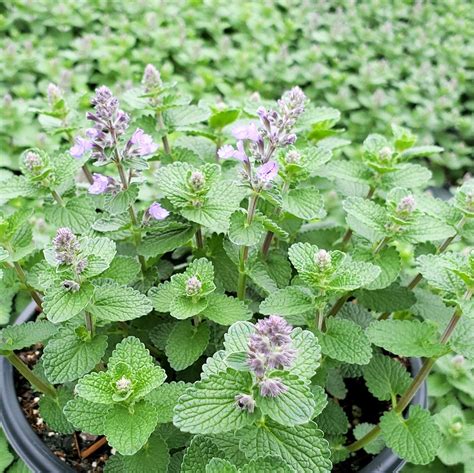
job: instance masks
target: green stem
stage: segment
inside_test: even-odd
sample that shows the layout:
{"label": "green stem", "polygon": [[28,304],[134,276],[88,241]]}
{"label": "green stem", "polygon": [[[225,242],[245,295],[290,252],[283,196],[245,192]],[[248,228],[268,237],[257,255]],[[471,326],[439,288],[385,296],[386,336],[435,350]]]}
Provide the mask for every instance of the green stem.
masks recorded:
{"label": "green stem", "polygon": [[64,202],[60,196],[55,190],[51,190],[51,193],[53,197],[58,204],[59,205],[63,207],[64,207]]}
{"label": "green stem", "polygon": [[27,281],[26,276],[21,266],[18,262],[13,262],[13,266],[18,277],[22,283],[30,293],[32,297],[36,303],[39,308],[42,308],[42,300],[40,296],[35,290]]}
{"label": "green stem", "polygon": [[89,184],[92,184],[94,180],[93,177],[93,176],[86,163],[84,163],[82,167],[83,172]]}
{"label": "green stem", "polygon": [[[413,379],[407,390],[402,396],[394,409],[395,412],[401,414],[411,401],[427,377],[438,358],[438,357],[426,358],[421,369]],[[363,437],[347,447],[349,451],[354,452],[362,448],[373,440],[379,435],[381,430],[379,425],[377,425]],[[440,344],[445,345],[455,329],[461,317],[462,313],[459,307],[453,314],[445,330],[440,339]],[[464,300],[469,300],[473,292],[468,290],[464,296]]]}
{"label": "green stem", "polygon": [[85,314],[85,324],[87,329],[92,337],[94,336],[95,331],[94,322],[91,314],[90,313],[86,311]]}
{"label": "green stem", "polygon": [[11,363],[24,378],[28,380],[29,383],[35,387],[41,392],[51,397],[56,398],[57,396],[57,392],[53,385],[44,381],[37,376],[21,359],[16,353],[12,352],[6,356],[7,360]]}
{"label": "green stem", "polygon": [[[237,291],[237,295],[240,300],[245,300],[246,284],[246,263],[248,258],[249,250],[249,246],[245,246],[241,248],[239,263],[239,273]],[[247,224],[250,225],[253,220],[257,205],[259,194],[256,193],[252,195],[249,201],[247,216]]]}
{"label": "green stem", "polygon": [[[163,148],[166,154],[171,154],[171,148],[169,143],[168,136],[165,134],[162,138]],[[162,114],[161,112],[157,112],[156,116],[158,125],[161,129],[165,129],[164,121],[163,120]]]}
{"label": "green stem", "polygon": [[202,231],[201,227],[197,227],[199,228],[196,230],[195,238],[196,236],[196,242],[198,249],[203,249],[204,247],[204,242],[203,238]]}
{"label": "green stem", "polygon": [[[265,238],[264,242],[262,246],[262,253],[265,258],[268,254],[274,235],[274,233],[270,231],[268,231]],[[282,190],[282,196],[283,196],[288,192],[289,186],[289,182],[285,182],[283,187]],[[278,208],[276,212],[275,211],[275,216],[278,217],[281,213],[282,212],[282,208]]]}
{"label": "green stem", "polygon": [[[128,209],[132,225],[132,229],[134,238],[135,245],[137,249],[141,241],[141,232],[136,213],[132,204],[131,203]],[[115,161],[119,174],[123,189],[127,190],[129,186],[128,179],[126,175],[125,170],[121,162],[120,157],[116,149],[116,159]],[[146,269],[146,260],[142,255],[138,255],[139,261],[142,269],[142,273],[145,273]]]}

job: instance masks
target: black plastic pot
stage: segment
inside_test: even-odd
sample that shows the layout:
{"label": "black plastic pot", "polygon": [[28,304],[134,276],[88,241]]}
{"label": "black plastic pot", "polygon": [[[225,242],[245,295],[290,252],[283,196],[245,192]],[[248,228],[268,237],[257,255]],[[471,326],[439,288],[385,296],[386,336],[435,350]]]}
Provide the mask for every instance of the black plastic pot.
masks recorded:
{"label": "black plastic pot", "polygon": [[[12,447],[34,473],[70,473],[76,471],[55,456],[48,447],[46,447],[30,426],[22,411],[17,398],[14,384],[13,369],[5,359],[0,356],[0,422]],[[361,473],[398,473],[406,462],[395,455],[390,449],[386,448],[367,465],[360,470]],[[423,383],[411,403],[427,408],[427,392],[426,383]],[[17,319],[16,323],[23,323],[34,317],[36,304],[32,302]],[[422,363],[419,358],[411,358],[411,366],[412,374],[416,374],[420,370]]]}

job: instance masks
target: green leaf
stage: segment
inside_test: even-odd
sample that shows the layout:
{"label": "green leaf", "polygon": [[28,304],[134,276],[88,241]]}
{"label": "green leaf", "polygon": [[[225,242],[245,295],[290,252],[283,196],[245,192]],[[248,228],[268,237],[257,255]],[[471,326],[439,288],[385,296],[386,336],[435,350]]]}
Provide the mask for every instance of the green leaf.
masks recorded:
{"label": "green leaf", "polygon": [[237,120],[240,114],[240,110],[235,108],[233,109],[227,109],[215,112],[209,117],[209,125],[213,128],[221,129]]}
{"label": "green leaf", "polygon": [[282,206],[283,210],[299,218],[306,220],[321,219],[326,216],[323,199],[319,192],[316,188],[299,188],[297,189],[293,189],[283,196]]}
{"label": "green leaf", "polygon": [[239,408],[235,402],[235,396],[241,393],[249,392],[251,385],[251,378],[249,373],[229,369],[225,372],[222,372],[216,375],[212,375],[205,379],[197,382],[184,393],[175,409],[174,424],[183,431],[193,433],[219,433],[237,430],[253,423],[253,416],[246,411]]}
{"label": "green leaf", "polygon": [[167,444],[163,438],[157,434],[153,434],[145,445],[136,453],[132,455],[122,455],[119,453],[110,457],[105,466],[104,473],[143,473],[155,471],[158,472],[166,472],[170,461],[170,456]]}
{"label": "green leaf", "polygon": [[64,206],[55,203],[49,205],[45,205],[44,210],[45,220],[56,227],[67,227],[76,233],[87,233],[96,218],[96,213],[93,201],[88,196],[84,195],[78,197],[74,197],[66,201]]}
{"label": "green leaf", "polygon": [[417,164],[406,163],[404,164],[398,165],[396,169],[381,176],[381,189],[390,190],[397,187],[401,187],[407,189],[420,188],[424,188],[426,184],[432,177],[432,173],[425,167]]}
{"label": "green leaf", "polygon": [[366,384],[370,392],[378,399],[384,401],[390,400],[399,394],[403,394],[409,386],[411,382],[411,377],[404,366],[398,360],[379,354],[375,354],[368,365],[364,366],[363,371]]}
{"label": "green leaf", "polygon": [[39,409],[40,415],[44,420],[50,429],[56,432],[64,434],[70,434],[74,432],[74,428],[63,413],[63,409],[67,402],[73,398],[73,394],[67,387],[62,387],[57,390],[58,395],[56,399],[48,396],[42,396],[39,402]]}
{"label": "green leaf", "polygon": [[350,197],[343,202],[343,207],[347,214],[346,220],[348,225],[355,233],[360,235],[374,243],[381,240],[385,236],[387,232],[385,227],[388,221],[386,209],[372,201],[357,197]]}
{"label": "green leaf", "polygon": [[418,320],[381,320],[375,322],[368,327],[366,331],[367,335],[371,342],[397,355],[411,357],[427,357],[438,356],[445,353],[446,347],[438,342],[438,331],[436,325],[428,322],[421,322]]}
{"label": "green leaf", "polygon": [[103,272],[100,276],[101,278],[112,279],[119,284],[124,285],[135,282],[140,271],[140,264],[136,258],[121,255],[117,255],[112,261],[108,269]]}
{"label": "green leaf", "polygon": [[391,312],[408,309],[416,302],[416,297],[410,289],[400,286],[396,283],[394,283],[385,288],[377,290],[359,290],[356,294],[358,300],[361,305],[376,312]]}
{"label": "green leaf", "polygon": [[204,352],[209,342],[210,333],[208,325],[204,323],[195,326],[189,321],[184,320],[177,323],[172,330],[168,338],[166,346],[166,355],[171,366],[177,371],[181,371],[192,365]]}
{"label": "green leaf", "polygon": [[230,218],[230,224],[228,234],[230,241],[235,244],[241,246],[252,246],[258,244],[264,233],[264,226],[260,221],[255,219],[249,224],[247,221],[247,213],[242,208],[232,214]]}
{"label": "green leaf", "polygon": [[164,383],[148,395],[147,400],[153,404],[156,408],[158,413],[158,423],[165,423],[172,422],[173,418],[173,411],[178,402],[179,397],[183,394],[186,389],[193,385],[189,383],[185,383],[182,381],[177,382]]}
{"label": "green leaf", "polygon": [[427,157],[433,154],[438,154],[444,151],[442,147],[430,145],[426,145],[422,146],[416,146],[406,149],[400,153],[400,159],[411,159],[414,157]]}
{"label": "green leaf", "polygon": [[128,211],[130,205],[134,203],[138,195],[138,186],[132,184],[127,190],[123,190],[114,194],[110,193],[106,194],[105,199],[105,210],[112,215],[118,215]]}
{"label": "green leaf", "polygon": [[176,323],[176,321],[171,321],[169,322],[162,322],[155,326],[150,333],[150,340],[159,350],[164,351],[167,343],[168,337]]}
{"label": "green leaf", "polygon": [[83,256],[87,256],[87,266],[81,276],[90,278],[88,277],[96,276],[104,272],[110,265],[116,253],[116,245],[114,241],[104,237],[97,237],[91,238],[87,237],[81,239],[81,253]]}
{"label": "green leaf", "polygon": [[259,312],[265,315],[269,315],[277,313],[283,317],[302,315],[310,311],[314,310],[315,306],[314,298],[306,288],[295,286],[288,286],[270,294],[262,303],[261,301]]}
{"label": "green leaf", "polygon": [[194,235],[195,231],[194,227],[183,223],[177,223],[158,233],[147,233],[138,247],[138,253],[143,256],[148,257],[152,257],[172,251],[178,247],[186,245],[192,238]]}
{"label": "green leaf", "polygon": [[213,458],[206,466],[205,473],[240,473],[236,466],[232,464],[226,460],[218,458]]}
{"label": "green leaf", "polygon": [[106,404],[113,404],[114,400],[113,397],[115,393],[115,389],[113,385],[113,381],[109,373],[101,371],[102,372],[94,372],[86,375],[78,381],[75,390],[78,395],[91,403]]}
{"label": "green leaf", "polygon": [[7,467],[13,462],[14,458],[13,454],[9,451],[8,444],[6,437],[2,430],[0,428],[0,471],[2,472],[6,471]]}
{"label": "green leaf", "polygon": [[104,421],[111,409],[110,405],[94,403],[80,397],[75,397],[66,404],[63,410],[64,414],[69,422],[78,430],[94,435],[102,435],[104,432]]}
{"label": "green leaf", "polygon": [[360,326],[349,320],[333,317],[326,318],[326,332],[318,332],[318,337],[321,347],[322,353],[331,357],[337,360],[353,364],[365,365],[368,364],[372,356],[372,352],[369,340]]}
{"label": "green leaf", "polygon": [[166,125],[172,128],[178,128],[187,126],[206,121],[210,116],[210,112],[208,109],[195,105],[188,105],[184,106],[179,106],[169,110],[164,113],[164,118]]}
{"label": "green leaf", "polygon": [[277,455],[297,473],[327,473],[331,471],[332,465],[330,459],[330,452],[329,445],[324,438],[322,431],[318,429],[314,422],[293,427],[283,426],[268,420],[264,425],[250,427],[238,433],[241,438],[240,447],[250,459],[256,459],[270,454]]}
{"label": "green leaf", "polygon": [[224,454],[210,438],[198,435],[192,439],[189,447],[186,450],[181,467],[180,473],[206,473],[206,467],[209,461],[210,461],[214,458],[224,458]]}
{"label": "green leaf", "polygon": [[386,288],[396,280],[401,270],[401,258],[395,247],[385,247],[375,256],[371,250],[362,250],[356,251],[354,258],[359,261],[369,262],[379,267],[381,271],[379,276],[364,287],[368,290],[374,290]]}
{"label": "green leaf", "polygon": [[435,422],[428,411],[417,405],[415,406],[410,406],[408,419],[404,419],[401,415],[393,411],[386,412],[381,419],[380,425],[386,445],[402,458],[412,463],[419,465],[425,465],[431,462],[435,457],[440,444],[441,437]]}
{"label": "green leaf", "polygon": [[307,423],[312,419],[315,407],[315,402],[308,384],[297,376],[281,371],[276,371],[270,376],[280,379],[283,384],[288,390],[276,397],[263,397],[258,394],[256,399],[258,408],[262,411],[262,413],[282,425],[291,426]]}
{"label": "green leaf", "polygon": [[20,350],[31,346],[37,343],[45,341],[56,334],[58,327],[46,320],[29,322],[18,325],[12,325],[0,330],[0,351],[7,351]]}
{"label": "green leaf", "polygon": [[62,383],[75,380],[92,370],[101,360],[104,355],[107,348],[107,335],[95,335],[91,338],[86,338],[80,335],[78,329],[66,327],[61,330],[49,341],[44,350],[42,360],[45,374],[50,382],[54,384]]}
{"label": "green leaf", "polygon": [[208,296],[207,306],[200,314],[201,317],[207,318],[221,325],[230,325],[238,321],[248,320],[252,317],[252,313],[248,308],[244,302],[232,297],[221,294],[215,294],[215,293]]}
{"label": "green leaf", "polygon": [[[383,449],[385,447],[385,443],[382,437],[379,436],[364,446],[364,450],[368,453],[372,455],[376,455],[380,453]],[[365,436],[369,432],[376,426],[374,424],[364,423],[357,424],[353,431],[354,437],[358,440]]]}
{"label": "green leaf", "polygon": [[177,295],[178,294],[177,287],[170,282],[172,281],[165,281],[164,283],[160,284],[156,287],[152,287],[149,292],[148,295],[153,305],[154,309],[159,312],[166,313],[171,311],[171,304]]}
{"label": "green leaf", "polygon": [[227,332],[224,337],[224,347],[226,352],[230,353],[247,351],[248,347],[249,339],[250,335],[255,332],[255,326],[248,322],[236,322],[231,326]]}
{"label": "green leaf", "polygon": [[64,322],[76,316],[88,306],[92,298],[94,292],[94,288],[89,282],[82,283],[79,290],[75,292],[62,288],[54,289],[51,291],[46,292],[43,302],[43,310],[48,319],[49,320],[54,323]]}
{"label": "green leaf", "polygon": [[0,199],[3,201],[8,201],[12,199],[16,198],[20,196],[26,197],[30,196],[34,196],[37,190],[26,180],[24,176],[11,176],[7,179],[2,179],[0,187]]}
{"label": "green leaf", "polygon": [[321,414],[316,419],[317,424],[326,434],[335,435],[345,434],[348,430],[349,426],[349,421],[342,407],[332,399],[330,399],[327,405]]}
{"label": "green leaf", "polygon": [[247,193],[245,188],[237,186],[235,182],[227,181],[219,181],[211,187],[206,197],[205,203],[201,207],[185,208],[181,210],[182,216],[192,221],[210,229],[217,233],[225,233],[229,230],[230,216],[239,208],[240,203]]}
{"label": "green leaf", "polygon": [[414,220],[407,225],[403,230],[400,238],[411,243],[418,243],[430,241],[437,241],[446,239],[455,235],[456,231],[454,227],[435,217],[429,215],[425,215],[417,215]]}
{"label": "green leaf", "polygon": [[320,365],[321,355],[321,348],[315,335],[308,330],[302,330],[299,326],[291,332],[292,343],[292,347],[296,352],[296,356],[290,368],[291,373],[303,378],[311,379],[315,374],[317,369]]}
{"label": "green leaf", "polygon": [[109,445],[114,448],[120,453],[124,455],[133,455],[143,447],[156,427],[158,416],[157,409],[151,404],[145,401],[141,401],[134,404],[133,407],[128,407],[118,404],[114,405],[108,414],[104,422],[105,432]]}
{"label": "green leaf", "polygon": [[201,313],[208,305],[208,301],[206,297],[199,298],[191,297],[184,295],[179,295],[171,301],[169,312],[171,316],[175,318],[180,320],[189,318],[197,315]]}
{"label": "green leaf", "polygon": [[152,306],[149,300],[145,295],[130,287],[126,286],[121,286],[115,283],[108,283],[95,288],[93,301],[88,308],[91,314],[102,320],[113,321],[123,321],[135,319],[144,316],[152,310]]}

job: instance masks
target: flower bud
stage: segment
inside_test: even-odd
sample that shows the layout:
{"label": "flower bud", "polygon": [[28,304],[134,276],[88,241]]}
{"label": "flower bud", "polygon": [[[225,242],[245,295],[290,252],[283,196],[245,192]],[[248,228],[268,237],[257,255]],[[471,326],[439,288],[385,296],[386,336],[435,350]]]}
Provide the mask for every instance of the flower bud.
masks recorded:
{"label": "flower bud", "polygon": [[463,428],[463,423],[459,421],[452,423],[449,430],[454,434],[458,434],[462,432]]}
{"label": "flower bud", "polygon": [[286,155],[285,159],[288,164],[297,163],[300,161],[301,157],[300,153],[296,150],[290,150]]}
{"label": "flower bud", "polygon": [[251,396],[247,394],[239,394],[235,396],[235,405],[242,410],[245,410],[249,412],[249,413],[253,413],[255,409],[256,405],[256,403],[252,396]]}
{"label": "flower bud", "polygon": [[205,181],[205,177],[203,173],[199,171],[193,171],[190,177],[189,182],[189,183],[191,187],[194,191],[198,191],[200,190],[204,187]]}
{"label": "flower bud", "polygon": [[47,89],[48,101],[51,107],[54,107],[57,102],[62,99],[62,92],[58,86],[52,83],[49,83]]}
{"label": "flower bud", "polygon": [[127,378],[124,376],[122,376],[115,384],[117,390],[120,391],[128,391],[131,387],[131,380]]}
{"label": "flower bud", "polygon": [[393,153],[393,150],[388,146],[384,146],[386,147],[381,148],[379,152],[379,156],[381,160],[385,161],[389,161],[392,157]]}
{"label": "flower bud", "polygon": [[463,366],[465,362],[465,359],[463,355],[456,355],[451,358],[451,363],[454,367],[459,368]]}
{"label": "flower bud", "polygon": [[416,201],[412,195],[408,195],[408,196],[402,198],[398,204],[397,207],[397,212],[401,213],[408,214],[412,213],[415,209],[416,205]]}
{"label": "flower bud", "polygon": [[262,381],[259,387],[261,396],[266,397],[276,397],[288,390],[287,386],[284,385],[279,378],[270,378]]}
{"label": "flower bud", "polygon": [[330,266],[332,261],[331,254],[327,251],[323,249],[321,249],[315,254],[314,258],[315,264],[322,270],[326,269],[329,265]]}
{"label": "flower bud", "polygon": [[192,296],[197,295],[200,291],[202,287],[202,283],[201,282],[196,276],[193,276],[187,280],[186,285],[186,293],[188,296]]}
{"label": "flower bud", "polygon": [[25,155],[23,159],[23,162],[25,166],[28,170],[32,172],[37,171],[43,166],[43,163],[41,158],[40,155],[32,151],[28,151]]}
{"label": "flower bud", "polygon": [[70,292],[75,292],[79,291],[80,287],[80,285],[76,282],[72,280],[66,280],[62,282],[62,284],[63,288]]}
{"label": "flower bud", "polygon": [[142,83],[147,91],[149,92],[162,86],[162,81],[161,76],[159,72],[154,65],[148,64],[145,68]]}
{"label": "flower bud", "polygon": [[52,242],[55,253],[56,260],[60,263],[67,264],[71,264],[75,258],[76,254],[79,250],[79,243],[77,238],[72,232],[69,228],[58,228],[56,235]]}

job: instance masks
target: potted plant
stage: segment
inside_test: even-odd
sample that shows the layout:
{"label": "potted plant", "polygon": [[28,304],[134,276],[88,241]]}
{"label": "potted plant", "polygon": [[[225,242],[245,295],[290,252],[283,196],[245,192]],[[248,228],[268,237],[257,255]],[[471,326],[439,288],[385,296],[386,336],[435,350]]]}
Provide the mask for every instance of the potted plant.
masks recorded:
{"label": "potted plant", "polygon": [[[284,93],[277,104],[249,103],[244,108],[192,105],[170,84],[164,84],[154,66],[146,66],[142,87],[127,92],[131,115],[127,114],[109,88],[99,87],[92,98],[88,129],[77,133],[68,152],[61,154],[31,148],[22,155],[22,173],[3,185],[1,198],[32,197],[18,211],[7,205],[1,225],[0,240],[4,277],[16,277],[42,311],[34,321],[4,328],[0,333],[0,352],[40,394],[39,415],[52,432],[68,435],[83,431],[81,459],[107,445],[105,471],[251,472],[256,471],[307,472],[369,468],[374,455],[382,471],[396,471],[404,460],[420,465],[434,460],[441,433],[426,407],[426,393],[418,394],[436,359],[454,349],[469,356],[474,264],[473,256],[447,251],[454,240],[473,227],[473,181],[466,181],[448,203],[423,192],[431,176],[430,170],[409,160],[443,151],[437,146],[416,146],[416,135],[394,124],[391,138],[371,134],[351,160],[345,159],[336,110],[312,107],[298,86]],[[3,366],[2,418],[13,445],[24,455],[21,436],[30,434],[23,419],[15,431],[7,405],[16,411],[11,373]],[[77,126],[59,89],[50,88],[52,113],[60,116],[58,132],[71,136]],[[39,214],[53,231],[53,238],[34,239],[31,224]],[[452,305],[451,319],[433,321],[429,306]],[[18,353],[35,345],[41,355],[33,370]],[[34,458],[50,461],[41,445]],[[89,183],[74,180],[81,167]],[[41,464],[30,458],[30,466],[41,472]]]}

